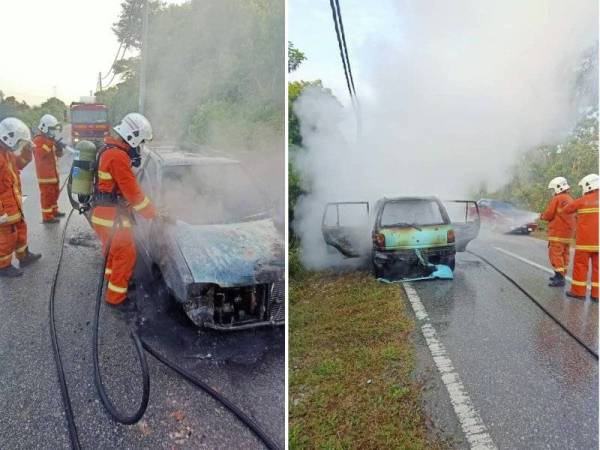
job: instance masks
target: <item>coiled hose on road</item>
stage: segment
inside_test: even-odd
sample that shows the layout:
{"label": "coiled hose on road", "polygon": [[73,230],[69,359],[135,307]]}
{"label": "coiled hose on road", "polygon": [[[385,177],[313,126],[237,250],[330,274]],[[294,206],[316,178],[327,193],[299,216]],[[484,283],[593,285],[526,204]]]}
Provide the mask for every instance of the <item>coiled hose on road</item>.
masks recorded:
{"label": "coiled hose on road", "polygon": [[[116,421],[126,424],[134,424],[142,418],[148,405],[150,387],[149,372],[144,350],[189,382],[204,391],[219,402],[231,412],[259,438],[269,450],[279,450],[280,448],[256,422],[228,399],[188,371],[174,363],[161,354],[134,331],[130,333],[135,346],[142,370],[143,390],[140,405],[136,411],[130,415],[120,412],[110,400],[102,381],[99,362],[99,316],[104,283],[104,272],[106,267],[107,257],[105,256],[97,291],[93,329],[93,346],[94,376],[95,384],[102,402],[111,417]],[[68,226],[75,208],[73,208],[67,216],[61,239],[61,246],[50,292],[49,309],[50,333],[61,393],[66,416],[71,444],[74,450],[81,449],[75,420],[61,357],[57,336],[55,318],[55,297],[56,287],[62,263]],[[106,247],[110,249],[114,227]]]}
{"label": "coiled hose on road", "polygon": [[597,360],[598,360],[598,353],[596,352],[568,329],[565,325],[538,301],[523,288],[512,278],[484,257],[469,250],[466,251],[466,252],[482,260],[494,269],[518,289],[537,306],[569,335]]}

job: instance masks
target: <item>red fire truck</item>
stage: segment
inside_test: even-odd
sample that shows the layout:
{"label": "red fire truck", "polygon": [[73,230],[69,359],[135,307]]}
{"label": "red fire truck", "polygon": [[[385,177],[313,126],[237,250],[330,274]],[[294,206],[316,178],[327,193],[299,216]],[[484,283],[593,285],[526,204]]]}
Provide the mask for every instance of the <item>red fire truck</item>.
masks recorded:
{"label": "red fire truck", "polygon": [[93,97],[89,99],[82,98],[80,102],[71,102],[70,109],[71,136],[73,145],[77,144],[80,140],[88,140],[94,142],[98,147],[102,145],[104,137],[109,134],[108,110],[106,105],[101,103],[97,103]]}

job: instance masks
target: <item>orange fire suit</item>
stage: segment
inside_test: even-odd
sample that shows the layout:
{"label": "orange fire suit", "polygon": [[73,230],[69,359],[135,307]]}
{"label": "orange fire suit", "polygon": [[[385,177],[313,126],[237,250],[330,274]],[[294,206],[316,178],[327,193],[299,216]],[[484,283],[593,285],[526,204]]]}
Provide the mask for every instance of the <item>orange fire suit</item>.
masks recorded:
{"label": "orange fire suit", "polygon": [[31,160],[31,150],[23,150],[20,156],[0,147],[0,216],[8,214],[8,222],[0,224],[0,268],[8,267],[11,263],[13,252],[19,260],[26,257],[28,248],[27,239],[27,226],[25,222],[22,207],[22,200],[20,176],[20,172]]}
{"label": "orange fire suit", "polygon": [[565,213],[577,213],[577,218],[575,250],[572,281],[570,291],[571,294],[579,296],[585,296],[587,285],[588,268],[590,263],[592,268],[591,285],[591,293],[592,297],[598,298],[598,253],[599,247],[598,242],[599,224],[598,220],[599,204],[598,189],[586,194],[570,203],[564,209]]}
{"label": "orange fire suit", "polygon": [[[127,297],[128,284],[134,270],[136,259],[136,250],[132,228],[132,210],[148,219],[154,218],[156,214],[155,208],[142,191],[131,168],[131,161],[128,154],[129,146],[123,140],[107,136],[105,140],[105,146],[99,158],[98,169],[98,180],[96,191],[105,196],[109,194],[115,194],[119,200],[118,204],[110,201],[98,200],[92,212],[91,221],[95,230],[102,242],[104,253],[108,252],[107,264],[105,273],[108,283],[106,301],[112,304],[122,303]],[[112,232],[114,223],[117,223],[109,250],[107,247],[109,238]]]}
{"label": "orange fire suit", "polygon": [[62,155],[62,151],[55,145],[55,141],[51,138],[41,134],[33,137],[35,164],[40,193],[42,216],[42,221],[53,219],[58,211],[58,201],[60,190],[59,185],[60,181],[57,161]]}
{"label": "orange fire suit", "polygon": [[569,254],[570,246],[573,242],[573,238],[575,229],[575,219],[574,215],[565,213],[564,209],[566,205],[574,200],[568,192],[563,192],[558,194],[554,195],[547,208],[541,215],[542,220],[548,221],[548,245],[550,262],[555,271],[564,276],[567,270],[569,263]]}

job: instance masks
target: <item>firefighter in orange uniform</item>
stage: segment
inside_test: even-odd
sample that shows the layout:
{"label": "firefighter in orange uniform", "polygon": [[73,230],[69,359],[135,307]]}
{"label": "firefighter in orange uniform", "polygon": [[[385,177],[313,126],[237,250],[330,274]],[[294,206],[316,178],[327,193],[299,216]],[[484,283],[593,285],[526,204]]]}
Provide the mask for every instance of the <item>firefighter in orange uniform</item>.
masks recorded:
{"label": "firefighter in orange uniform", "polygon": [[[40,254],[29,252],[27,240],[27,226],[23,217],[20,172],[31,160],[31,135],[26,125],[17,118],[6,118],[0,122],[0,277],[17,277],[22,275],[21,269],[41,258]],[[14,253],[18,260],[20,268],[18,269],[11,264]],[[19,156],[15,155],[20,152]]]}
{"label": "firefighter in orange uniform", "polygon": [[[127,300],[128,286],[136,263],[136,250],[132,228],[134,212],[147,219],[153,219],[156,215],[155,208],[142,191],[132,170],[132,166],[139,166],[141,159],[140,149],[144,142],[152,139],[152,129],[150,123],[142,114],[130,113],[124,117],[120,124],[113,128],[119,137],[107,136],[105,140],[105,146],[99,151],[98,162],[97,183],[94,196],[94,207],[91,218],[92,225],[102,242],[104,251],[108,253],[105,275],[108,281],[106,297],[107,303],[114,306],[121,304]],[[115,224],[115,226],[110,248],[106,248]]]}
{"label": "firefighter in orange uniform", "polygon": [[40,195],[42,215],[42,220],[44,224],[57,223],[65,214],[58,210],[58,201],[60,190],[59,185],[60,181],[57,161],[59,157],[62,157],[64,146],[58,138],[61,130],[61,126],[56,118],[50,114],[46,114],[41,119],[38,127],[40,134],[36,135],[33,140],[35,146],[34,153],[36,172],[38,180]]}
{"label": "firefighter in orange uniform", "polygon": [[598,302],[598,253],[599,247],[598,242],[599,224],[598,220],[599,206],[598,190],[599,186],[599,175],[591,174],[584,177],[578,184],[582,187],[583,195],[567,205],[564,209],[565,213],[576,213],[576,221],[577,219],[575,251],[572,280],[570,291],[566,293],[568,297],[585,300],[587,285],[588,271],[590,264],[592,269],[591,280],[591,301]]}
{"label": "firefighter in orange uniform", "polygon": [[548,221],[548,245],[550,262],[555,272],[554,276],[550,278],[550,287],[563,287],[565,284],[565,274],[568,268],[570,245],[573,241],[575,226],[575,219],[573,215],[565,213],[564,209],[566,205],[573,201],[569,191],[570,187],[567,181],[564,177],[557,177],[550,181],[548,189],[554,189],[554,195],[547,208],[541,215],[542,220]]}

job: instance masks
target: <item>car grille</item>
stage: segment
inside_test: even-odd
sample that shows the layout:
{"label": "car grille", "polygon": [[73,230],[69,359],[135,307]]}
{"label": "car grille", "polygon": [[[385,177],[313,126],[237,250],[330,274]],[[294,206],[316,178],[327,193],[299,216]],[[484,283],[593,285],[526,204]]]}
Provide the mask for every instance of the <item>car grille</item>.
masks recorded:
{"label": "car grille", "polygon": [[270,299],[270,303],[269,320],[272,322],[283,322],[285,319],[285,284],[283,280],[281,280],[274,283],[272,287]]}

